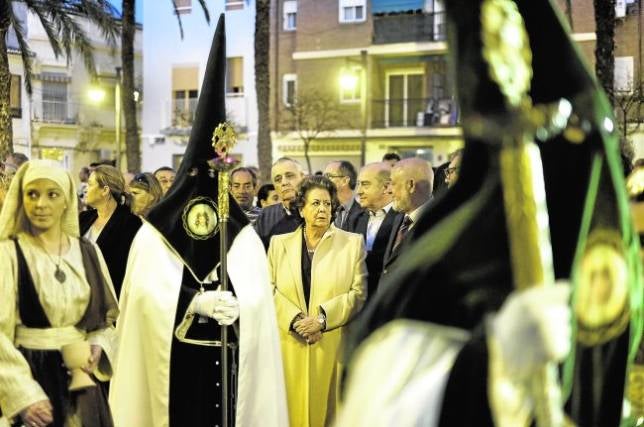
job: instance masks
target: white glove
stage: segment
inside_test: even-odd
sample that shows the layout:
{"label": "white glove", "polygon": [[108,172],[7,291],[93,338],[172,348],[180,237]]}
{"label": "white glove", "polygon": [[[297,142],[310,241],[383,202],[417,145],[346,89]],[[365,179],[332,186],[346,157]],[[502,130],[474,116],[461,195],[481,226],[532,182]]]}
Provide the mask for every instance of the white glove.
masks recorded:
{"label": "white glove", "polygon": [[492,321],[491,335],[498,340],[506,372],[511,375],[520,378],[525,378],[533,373],[547,362],[564,360],[571,348],[571,311],[569,306],[570,288],[568,284],[561,283],[553,286],[543,286],[533,287],[524,291],[514,291],[508,298]]}
{"label": "white glove", "polygon": [[192,305],[192,311],[197,314],[215,319],[221,325],[231,325],[239,318],[240,312],[239,303],[236,297],[229,291],[224,291],[216,290],[214,291],[206,291],[195,296]]}

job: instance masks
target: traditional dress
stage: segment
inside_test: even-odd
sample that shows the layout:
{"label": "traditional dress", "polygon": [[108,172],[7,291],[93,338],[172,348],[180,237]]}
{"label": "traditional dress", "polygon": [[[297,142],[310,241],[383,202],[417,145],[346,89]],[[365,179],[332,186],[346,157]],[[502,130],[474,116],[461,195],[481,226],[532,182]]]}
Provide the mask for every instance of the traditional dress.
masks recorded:
{"label": "traditional dress", "polygon": [[[271,277],[283,356],[289,408],[289,418],[293,427],[306,426],[321,427],[330,423],[337,412],[340,396],[340,384],[343,371],[343,346],[347,325],[361,309],[366,297],[366,255],[362,236],[344,231],[331,226],[320,241],[311,260],[309,262],[301,227],[291,233],[275,236],[271,241],[269,256]],[[292,320],[300,313],[315,317],[323,310],[326,316],[326,328],[319,342],[309,345],[291,329]]]}
{"label": "traditional dress", "polygon": [[[0,425],[5,426],[19,418],[18,414],[32,404],[44,400],[49,400],[54,408],[52,426],[112,426],[111,419],[105,398],[99,386],[71,394],[67,389],[69,377],[59,350],[64,345],[84,340],[102,347],[103,351],[96,376],[106,381],[111,374],[110,356],[113,325],[118,313],[115,296],[104,260],[94,244],[78,240],[78,225],[74,226],[76,218],[76,199],[70,177],[71,198],[63,222],[63,230],[69,235],[70,250],[61,256],[60,263],[55,265],[36,239],[30,233],[18,232],[15,239],[6,239],[12,230],[20,229],[21,206],[12,206],[26,170],[22,168],[14,179],[12,201],[6,205],[0,217],[4,227],[0,244],[0,298],[4,308],[0,312],[0,406],[4,418],[0,418]],[[35,160],[26,164],[25,168],[48,170]],[[66,276],[62,283],[53,278],[58,268]]]}
{"label": "traditional dress", "polygon": [[[111,384],[110,399],[116,426],[154,427],[211,424],[190,424],[172,411],[174,407],[188,417],[192,416],[185,409],[209,418],[208,412],[217,416],[221,397],[219,355],[221,347],[203,345],[205,341],[216,341],[216,335],[193,337],[193,344],[183,342],[182,346],[193,349],[182,351],[183,355],[192,354],[192,358],[176,354],[178,328],[184,320],[195,323],[204,320],[186,313],[184,304],[182,310],[177,306],[184,292],[194,295],[198,291],[182,288],[184,266],[180,258],[168,247],[159,233],[148,224],[143,224],[133,243],[121,300],[123,314],[117,326],[118,346],[115,374]],[[283,426],[288,424],[282,365],[274,310],[271,298],[263,246],[251,226],[246,226],[240,233],[229,251],[229,275],[240,303],[239,346],[237,375],[236,426]],[[212,333],[217,333],[220,328],[215,322],[207,324]],[[183,376],[174,374],[177,369],[183,370]],[[181,383],[173,383],[173,377]],[[204,413],[203,405],[208,405]]]}
{"label": "traditional dress", "polygon": [[[260,240],[240,208],[229,195],[230,210],[225,233],[220,230],[218,180],[219,174],[210,161],[215,155],[211,145],[213,130],[225,120],[224,85],[226,57],[223,14],[216,30],[189,142],[174,184],[160,203],[153,208],[132,243],[121,296],[122,316],[117,325],[118,348],[110,394],[110,401],[116,427],[144,427],[223,426],[223,406],[225,401],[229,409],[227,426],[284,426],[288,424],[284,382],[275,314],[271,296],[265,251]],[[202,316],[195,314],[197,301],[209,291],[212,296],[227,272],[230,287],[239,304],[239,320],[228,328],[229,345],[224,349],[221,338],[222,326],[201,311]],[[223,394],[222,351],[229,351],[228,394]],[[221,254],[220,239],[225,237],[227,253]],[[227,256],[227,271],[220,269],[222,256]]]}

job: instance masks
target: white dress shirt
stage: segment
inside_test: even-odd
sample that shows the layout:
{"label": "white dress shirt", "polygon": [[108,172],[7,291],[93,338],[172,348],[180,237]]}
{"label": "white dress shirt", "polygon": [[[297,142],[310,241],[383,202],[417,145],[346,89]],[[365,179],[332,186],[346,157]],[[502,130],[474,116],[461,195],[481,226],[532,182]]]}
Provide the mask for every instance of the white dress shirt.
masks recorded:
{"label": "white dress shirt", "polygon": [[385,217],[391,208],[393,203],[391,203],[376,211],[368,210],[369,218],[367,227],[366,238],[366,249],[368,252],[372,250],[377,234],[383,222]]}

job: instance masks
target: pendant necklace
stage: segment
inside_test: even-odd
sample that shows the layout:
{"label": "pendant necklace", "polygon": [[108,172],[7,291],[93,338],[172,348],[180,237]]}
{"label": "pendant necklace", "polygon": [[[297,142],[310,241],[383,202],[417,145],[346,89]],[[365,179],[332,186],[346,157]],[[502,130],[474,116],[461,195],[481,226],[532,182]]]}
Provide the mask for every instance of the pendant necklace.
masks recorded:
{"label": "pendant necklace", "polygon": [[45,248],[44,245],[42,247],[45,252],[51,261],[55,264],[56,268],[54,273],[54,277],[58,282],[62,284],[66,279],[66,275],[64,271],[60,267],[61,262],[62,258],[61,256],[62,248],[62,235],[59,241],[58,262],[55,262],[53,258]]}

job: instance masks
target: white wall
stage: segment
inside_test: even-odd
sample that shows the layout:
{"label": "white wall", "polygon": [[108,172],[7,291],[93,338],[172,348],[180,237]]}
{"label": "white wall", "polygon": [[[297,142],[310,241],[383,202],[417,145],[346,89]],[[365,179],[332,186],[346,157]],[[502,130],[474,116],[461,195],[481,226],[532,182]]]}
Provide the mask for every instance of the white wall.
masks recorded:
{"label": "white wall", "polygon": [[[165,136],[165,142],[153,142],[171,122],[172,79],[172,67],[179,65],[196,65],[199,69],[199,85],[201,85],[210,48],[219,15],[224,11],[224,2],[220,0],[206,0],[212,23],[207,24],[202,10],[197,1],[193,0],[191,13],[181,15],[184,32],[184,37],[181,41],[178,23],[170,2],[164,3],[157,0],[143,0],[143,20],[145,27],[143,38],[144,59],[143,63],[144,89],[142,135],[142,169],[150,172],[161,166],[172,165],[173,155],[181,155],[185,150],[186,137],[182,141]],[[239,141],[233,152],[243,155],[243,162],[248,165],[257,164],[256,144],[257,124],[257,113],[254,77],[254,27],[255,5],[254,0],[244,1],[244,9],[226,11],[226,32],[227,44],[226,48],[228,57],[244,56],[244,96],[227,99],[227,108],[238,122],[243,117],[248,130],[247,137]]]}

